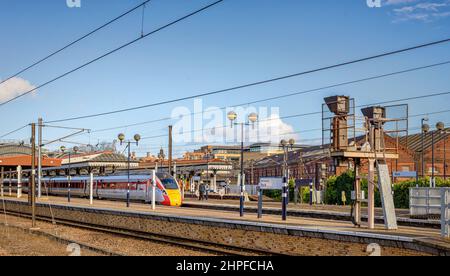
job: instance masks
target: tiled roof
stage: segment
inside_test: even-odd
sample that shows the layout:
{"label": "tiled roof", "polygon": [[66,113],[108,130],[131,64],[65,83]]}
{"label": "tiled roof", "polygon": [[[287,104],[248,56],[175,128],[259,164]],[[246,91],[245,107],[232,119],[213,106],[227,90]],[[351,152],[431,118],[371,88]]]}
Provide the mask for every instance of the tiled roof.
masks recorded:
{"label": "tiled roof", "polygon": [[[409,136],[404,136],[400,138],[400,143],[406,146],[411,150],[415,152],[420,152],[422,149],[422,136],[421,132],[416,134],[408,135]],[[450,129],[446,129],[446,133],[442,133],[435,130],[424,135],[424,147],[425,151],[431,148],[432,144],[432,132],[434,135],[435,143],[437,143],[445,139],[446,139],[450,136],[450,132],[449,134]]]}
{"label": "tiled roof", "polygon": [[[220,159],[208,159],[192,160],[178,159],[174,159],[172,162],[178,166],[200,165],[207,164],[229,164],[231,163]],[[142,166],[153,166],[156,161],[159,165],[161,162],[157,160],[156,160],[152,162],[147,161],[143,161],[139,164]],[[167,166],[168,165],[168,161],[167,159],[162,162],[163,166]]]}
{"label": "tiled roof", "polygon": [[[324,146],[325,147],[319,146],[313,146],[301,149],[301,150],[290,151],[288,154],[288,163],[291,164],[298,162],[301,156],[304,162],[308,162],[308,161],[321,159],[329,156],[328,145]],[[273,155],[262,159],[258,161],[253,165],[256,167],[264,167],[275,164],[282,164],[284,161],[284,154],[276,154],[278,155]]]}
{"label": "tiled roof", "polygon": [[[288,155],[288,164],[294,164],[300,161],[300,154],[304,162],[311,162],[329,157],[330,151],[329,153],[330,144],[325,145],[321,145],[306,147],[300,150],[290,151]],[[270,165],[281,164],[284,162],[284,154],[278,154],[271,156],[267,157],[260,160],[253,165],[256,167],[266,167]],[[406,146],[401,143],[403,142],[399,140],[399,149],[404,150],[407,154],[412,154],[411,149],[406,149]],[[387,142],[395,143],[396,139],[390,136],[386,135],[384,140]],[[357,136],[356,139],[356,143],[359,145],[363,143],[365,136]]]}
{"label": "tiled roof", "polygon": [[103,153],[89,160],[89,162],[127,162],[128,159],[124,155],[115,153]]}
{"label": "tiled roof", "polygon": [[[30,167],[31,165],[31,159],[32,161],[31,155],[20,155],[16,156],[1,156],[0,159],[0,166],[17,166]],[[42,166],[45,167],[49,167],[60,166],[61,164],[61,159],[50,158],[44,157],[42,160]]]}
{"label": "tiled roof", "polygon": [[0,156],[8,156],[27,155],[31,155],[31,148],[30,146],[15,144],[1,144],[0,147]]}

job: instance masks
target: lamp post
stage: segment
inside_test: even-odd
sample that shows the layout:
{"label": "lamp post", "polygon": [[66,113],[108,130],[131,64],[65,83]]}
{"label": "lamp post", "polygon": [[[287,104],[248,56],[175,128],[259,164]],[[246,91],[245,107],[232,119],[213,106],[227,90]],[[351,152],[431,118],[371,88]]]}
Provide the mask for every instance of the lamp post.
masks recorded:
{"label": "lamp post", "polygon": [[[68,151],[68,155],[69,159],[68,164],[68,202],[71,202],[71,153],[72,155],[71,151]],[[78,152],[79,148],[75,146],[72,150],[75,154]],[[61,146],[60,149],[63,154],[66,150],[66,148],[65,146]]]}
{"label": "lamp post", "polygon": [[136,143],[136,145],[137,147],[139,142],[141,138],[142,137],[138,134],[135,134],[133,138],[134,138],[134,141],[125,141],[125,134],[121,133],[118,136],[118,138],[120,142],[121,146],[124,142],[127,144],[126,149],[128,149],[127,166],[127,201],[126,206],[129,207],[130,207],[130,176],[131,148],[131,143]]}
{"label": "lamp post", "polygon": [[249,114],[247,122],[238,123],[234,121],[237,119],[237,115],[234,111],[230,111],[227,115],[227,116],[231,123],[231,127],[233,127],[233,125],[240,125],[241,127],[241,147],[240,168],[240,202],[240,216],[243,217],[244,215],[244,126],[254,125],[254,124],[258,119],[258,114],[254,113]]}
{"label": "lamp post", "polygon": [[421,139],[421,165],[422,177],[425,177],[425,166],[424,149],[424,137],[429,130],[430,128],[428,124],[424,124],[425,121],[428,121],[428,118],[422,118],[421,121],[421,128],[422,132]]}
{"label": "lamp post", "polygon": [[449,133],[445,131],[445,125],[443,122],[439,122],[436,124],[436,128],[439,132],[439,133],[444,135],[443,144],[443,173],[444,181],[446,178],[446,135]]}
{"label": "lamp post", "polygon": [[292,149],[295,143],[295,139],[289,139],[291,140],[287,141],[283,139],[280,143],[280,147],[282,147],[284,155],[283,170],[283,177],[282,198],[282,220],[286,220],[287,216],[287,212],[288,196],[288,181],[289,177],[288,172],[288,157],[289,149]]}

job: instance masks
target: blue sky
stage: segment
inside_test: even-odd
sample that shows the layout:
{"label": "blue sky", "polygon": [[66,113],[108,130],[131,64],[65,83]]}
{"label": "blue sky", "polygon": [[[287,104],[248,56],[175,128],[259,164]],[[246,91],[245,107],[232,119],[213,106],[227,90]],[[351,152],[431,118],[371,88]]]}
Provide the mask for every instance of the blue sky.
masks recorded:
{"label": "blue sky", "polygon": [[[42,117],[45,121],[136,106],[220,89],[273,77],[289,74],[450,37],[450,0],[415,1],[411,0],[383,0],[381,8],[369,8],[365,0],[281,0],[227,0],[214,8],[154,35],[16,101],[0,107],[0,135]],[[142,2],[138,0],[81,0],[82,8],[68,8],[65,0],[37,1],[0,0],[0,25],[2,36],[0,46],[0,79],[5,78],[56,49]],[[445,44],[377,60],[236,91],[227,94],[203,98],[203,106],[229,106],[262,98],[315,88],[404,69],[450,60],[450,45]],[[254,107],[279,107],[281,116],[320,111],[323,97],[336,94],[345,94],[354,97],[358,105],[412,96],[450,91],[450,64],[416,72],[264,103]],[[141,9],[42,64],[20,75],[20,79],[0,86],[0,98],[3,102],[12,93],[19,93],[29,86],[36,86],[139,36],[141,27]],[[183,106],[193,110],[193,100],[115,115],[63,123],[69,126],[99,129],[146,121],[170,116],[174,107]],[[153,0],[145,9],[145,31],[149,31],[213,1],[187,0]],[[99,140],[112,141],[120,131],[130,137],[136,133],[146,136],[164,134],[169,121],[79,136],[72,141],[95,144]],[[449,109],[450,95],[409,102],[410,115]],[[283,120],[286,126],[296,131],[320,128],[322,120],[319,115]],[[137,152],[157,152],[156,148],[167,144],[166,138],[144,140]],[[321,131],[299,133],[298,139],[306,141],[321,137]],[[431,124],[441,120],[450,124],[449,113],[429,116]],[[57,138],[65,132],[48,129],[44,134],[45,139]],[[28,140],[29,134],[26,130],[4,138]],[[413,127],[420,125],[420,118],[414,118],[409,125]],[[178,143],[177,154],[187,148]]]}

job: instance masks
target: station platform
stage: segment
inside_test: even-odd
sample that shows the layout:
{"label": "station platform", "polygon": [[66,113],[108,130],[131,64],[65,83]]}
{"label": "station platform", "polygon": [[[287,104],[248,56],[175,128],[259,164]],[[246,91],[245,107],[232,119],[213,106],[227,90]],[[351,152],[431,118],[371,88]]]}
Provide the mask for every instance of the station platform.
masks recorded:
{"label": "station platform", "polygon": [[[204,208],[205,204],[220,205],[215,200],[207,203],[188,199],[185,204],[199,204],[188,208],[156,205],[156,210],[152,210],[149,204],[132,202],[128,209],[126,203],[121,201],[94,200],[93,206],[89,204],[89,200],[80,198],[72,198],[70,204],[65,197],[42,197],[36,201],[43,209],[47,206],[61,207],[75,207],[94,212],[101,211],[112,211],[123,214],[144,215],[152,217],[161,217],[173,222],[188,222],[192,224],[199,224],[217,227],[229,227],[242,230],[248,229],[279,234],[295,235],[302,238],[309,237],[321,239],[330,238],[345,242],[366,242],[375,241],[397,246],[400,243],[436,248],[441,251],[450,253],[450,241],[440,237],[440,230],[426,227],[399,226],[399,230],[385,230],[383,224],[376,224],[375,229],[369,229],[363,225],[356,228],[350,221],[294,216],[288,216],[287,221],[283,221],[279,215],[265,214],[262,219],[257,218],[256,213],[246,213],[244,217],[240,217],[238,211]],[[322,208],[321,212],[341,212],[340,207],[336,205],[336,210],[324,210],[325,206],[312,206],[318,209]],[[26,196],[19,199],[15,198],[8,198],[7,201],[27,202]],[[289,208],[300,208],[303,206],[296,206],[291,203]],[[226,202],[226,205],[235,206],[235,202]],[[275,209],[275,203],[268,205]],[[247,203],[249,208],[254,205]]]}
{"label": "station platform", "polygon": [[[351,207],[349,206],[328,205],[318,204],[297,204],[290,202],[287,207],[288,216],[293,217],[305,217],[325,219],[351,221]],[[211,199],[199,201],[198,199],[186,198],[184,201],[183,207],[188,208],[195,208],[216,210],[239,211],[239,200],[222,199]],[[440,220],[411,219],[409,215],[409,210],[405,209],[396,209],[397,220],[399,225],[421,227],[440,228]],[[263,214],[277,215],[281,216],[281,202],[276,202],[270,201],[268,202],[263,202]],[[252,214],[256,214],[258,209],[257,202],[251,201],[245,203],[245,212]],[[383,212],[381,208],[375,208],[375,221],[380,224],[384,224]],[[362,220],[367,222],[367,208],[363,207],[362,210]]]}

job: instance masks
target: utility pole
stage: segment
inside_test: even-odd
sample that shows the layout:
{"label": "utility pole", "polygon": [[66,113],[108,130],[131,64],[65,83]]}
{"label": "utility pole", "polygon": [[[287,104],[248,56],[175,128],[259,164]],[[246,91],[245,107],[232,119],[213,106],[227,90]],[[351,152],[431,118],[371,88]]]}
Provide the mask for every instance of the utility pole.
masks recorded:
{"label": "utility pole", "polygon": [[244,195],[245,191],[244,174],[244,125],[242,122],[241,127],[241,147],[240,166],[240,217],[243,217],[244,215]]}
{"label": "utility pole", "polygon": [[1,167],[0,182],[0,195],[3,199],[4,195],[4,167]]}
{"label": "utility pole", "polygon": [[288,170],[287,160],[288,150],[285,144],[283,144],[283,152],[284,150],[283,157],[283,178],[282,197],[282,220],[285,221],[287,217],[287,196],[288,178],[288,174],[287,170]]}
{"label": "utility pole", "polygon": [[41,188],[42,178],[42,136],[43,120],[42,118],[38,118],[38,172],[37,176],[38,186],[38,198],[40,198],[42,194]]}
{"label": "utility pole", "polygon": [[168,147],[169,154],[168,152],[169,157],[168,162],[168,169],[169,175],[172,175],[172,132],[173,126],[171,125],[169,125],[169,140]]}
{"label": "utility pole", "polygon": [[36,209],[36,201],[35,203],[36,197],[36,189],[35,176],[36,172],[35,168],[36,164],[36,141],[35,132],[36,124],[32,122],[31,127],[31,151],[32,149],[31,156],[31,169],[30,182],[31,184],[29,188],[30,201],[32,217],[32,229],[36,228],[36,217],[35,219],[36,213],[35,215]]}

